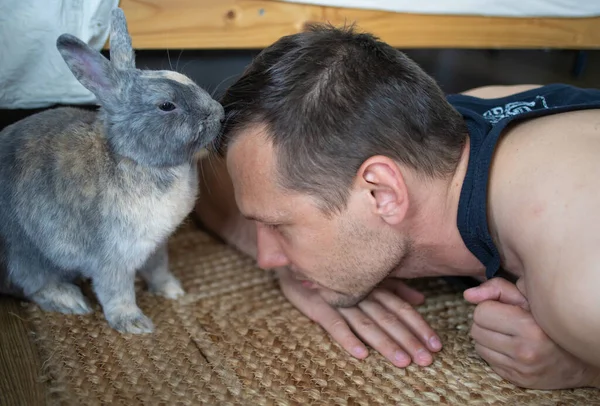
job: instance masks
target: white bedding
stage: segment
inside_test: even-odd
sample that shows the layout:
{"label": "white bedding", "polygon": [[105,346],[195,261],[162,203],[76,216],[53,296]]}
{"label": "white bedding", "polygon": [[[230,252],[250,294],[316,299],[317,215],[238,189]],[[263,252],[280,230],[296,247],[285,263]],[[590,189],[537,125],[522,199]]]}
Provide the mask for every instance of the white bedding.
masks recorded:
{"label": "white bedding", "polygon": [[118,0],[20,0],[16,1],[0,0],[0,108],[33,108],[46,107],[58,103],[71,104],[94,103],[96,98],[75,79],[56,48],[56,40],[61,33],[69,33],[77,36],[95,49],[100,50],[105,44],[109,34],[111,10],[118,5]]}
{"label": "white bedding", "polygon": [[583,17],[600,16],[600,0],[425,0],[421,1],[417,0],[280,0],[286,2],[311,4],[316,5],[365,9],[422,14],[500,16],[511,17]]}

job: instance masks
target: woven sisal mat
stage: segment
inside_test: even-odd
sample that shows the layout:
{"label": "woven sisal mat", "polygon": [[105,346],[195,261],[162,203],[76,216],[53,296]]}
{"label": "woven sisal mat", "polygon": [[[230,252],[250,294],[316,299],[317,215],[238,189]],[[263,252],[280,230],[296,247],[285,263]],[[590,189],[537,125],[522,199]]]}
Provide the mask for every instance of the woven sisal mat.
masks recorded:
{"label": "woven sisal mat", "polygon": [[138,304],[157,326],[156,334],[145,336],[124,336],[108,328],[100,311],[88,316],[68,316],[40,312],[35,305],[26,305],[36,342],[41,354],[51,399],[54,404],[77,405],[123,404],[130,405],[438,405],[600,405],[599,392],[592,390],[557,391],[550,392],[521,390],[498,377],[476,355],[467,333],[472,307],[463,300],[460,293],[440,280],[417,283],[429,298],[420,310],[442,338],[445,347],[430,367],[396,368],[374,351],[364,362],[350,357],[318,326],[308,320],[285,300],[271,275],[254,267],[253,261],[187,225],[170,240],[171,269],[181,280],[188,294],[181,301],[173,302],[149,295],[139,283]]}

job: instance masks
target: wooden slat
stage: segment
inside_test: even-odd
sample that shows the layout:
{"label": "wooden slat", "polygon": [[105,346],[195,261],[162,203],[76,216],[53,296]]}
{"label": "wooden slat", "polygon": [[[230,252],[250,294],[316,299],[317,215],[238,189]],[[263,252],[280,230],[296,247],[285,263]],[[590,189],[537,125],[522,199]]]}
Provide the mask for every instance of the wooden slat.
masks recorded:
{"label": "wooden slat", "polygon": [[301,31],[305,23],[328,21],[335,25],[356,22],[361,30],[372,32],[395,47],[402,48],[540,48],[585,49],[600,48],[600,18],[501,18],[497,17],[422,15],[317,6],[264,0],[121,0],[120,5],[124,10],[127,17],[134,47],[138,49],[261,49],[276,41],[281,36]]}

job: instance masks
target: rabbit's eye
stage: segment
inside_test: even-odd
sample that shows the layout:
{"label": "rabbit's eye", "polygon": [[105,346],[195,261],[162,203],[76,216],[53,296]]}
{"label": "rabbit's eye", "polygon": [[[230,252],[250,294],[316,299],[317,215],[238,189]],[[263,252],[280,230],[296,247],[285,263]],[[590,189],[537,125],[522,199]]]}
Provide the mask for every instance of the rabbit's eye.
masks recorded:
{"label": "rabbit's eye", "polygon": [[162,111],[171,111],[175,109],[176,107],[173,103],[169,102],[164,102],[160,104],[159,107]]}

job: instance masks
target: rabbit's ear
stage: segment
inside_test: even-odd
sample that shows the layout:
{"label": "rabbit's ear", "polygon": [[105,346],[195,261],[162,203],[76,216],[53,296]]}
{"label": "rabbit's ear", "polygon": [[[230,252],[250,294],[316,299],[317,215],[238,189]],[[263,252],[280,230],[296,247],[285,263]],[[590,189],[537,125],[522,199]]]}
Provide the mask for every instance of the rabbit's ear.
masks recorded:
{"label": "rabbit's ear", "polygon": [[114,86],[113,82],[112,67],[109,61],[99,52],[93,49],[73,35],[67,34],[62,34],[57,40],[56,46],[61,55],[72,72],[79,82],[98,97],[101,100],[105,100],[112,92]]}
{"label": "rabbit's ear", "polygon": [[112,9],[111,22],[110,45],[110,60],[114,67],[118,69],[135,69],[135,57],[130,36],[128,32],[126,19],[123,10],[119,8]]}

